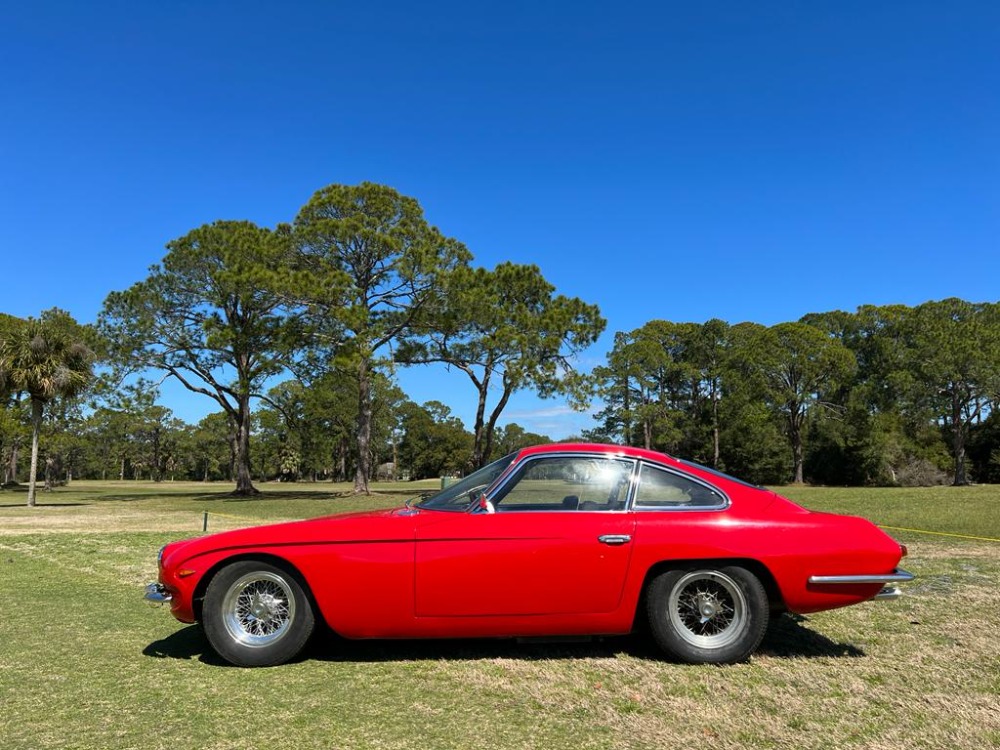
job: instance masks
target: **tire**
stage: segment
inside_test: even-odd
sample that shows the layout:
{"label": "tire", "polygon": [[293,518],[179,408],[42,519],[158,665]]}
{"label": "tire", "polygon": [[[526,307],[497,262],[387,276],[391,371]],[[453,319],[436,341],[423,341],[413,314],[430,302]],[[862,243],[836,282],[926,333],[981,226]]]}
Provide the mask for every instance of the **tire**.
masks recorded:
{"label": "tire", "polygon": [[668,571],[657,576],[650,584],[647,594],[647,612],[652,636],[661,650],[678,661],[694,664],[730,664],[745,661],[758,647],[766,631],[769,615],[769,605],[767,595],[759,579],[743,567],[729,566],[717,569],[699,568]]}
{"label": "tire", "polygon": [[233,665],[243,667],[271,666],[287,662],[299,654],[312,634],[315,624],[315,618],[309,598],[298,580],[285,569],[261,561],[245,560],[228,565],[215,574],[208,586],[204,601],[202,623],[208,641],[219,656]]}

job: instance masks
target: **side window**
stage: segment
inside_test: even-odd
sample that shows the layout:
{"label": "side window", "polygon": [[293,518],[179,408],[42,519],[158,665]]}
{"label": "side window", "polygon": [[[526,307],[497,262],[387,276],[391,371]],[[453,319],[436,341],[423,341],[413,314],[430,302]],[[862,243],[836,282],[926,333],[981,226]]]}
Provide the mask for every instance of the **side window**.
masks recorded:
{"label": "side window", "polygon": [[628,460],[578,456],[553,456],[530,460],[493,499],[498,511],[604,511],[625,509],[634,462]]}
{"label": "side window", "polygon": [[640,479],[634,506],[636,510],[709,507],[719,507],[725,504],[726,498],[716,490],[678,474],[647,465],[642,465],[640,473]]}

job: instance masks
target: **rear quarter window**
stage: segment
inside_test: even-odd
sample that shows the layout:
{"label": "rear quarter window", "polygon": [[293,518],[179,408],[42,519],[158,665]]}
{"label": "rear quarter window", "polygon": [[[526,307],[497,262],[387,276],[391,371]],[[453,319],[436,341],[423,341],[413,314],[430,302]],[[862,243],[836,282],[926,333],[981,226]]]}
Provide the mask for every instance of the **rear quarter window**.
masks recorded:
{"label": "rear quarter window", "polygon": [[633,506],[635,510],[656,510],[722,508],[726,506],[728,500],[722,492],[708,485],[677,473],[646,464],[640,468],[639,482]]}

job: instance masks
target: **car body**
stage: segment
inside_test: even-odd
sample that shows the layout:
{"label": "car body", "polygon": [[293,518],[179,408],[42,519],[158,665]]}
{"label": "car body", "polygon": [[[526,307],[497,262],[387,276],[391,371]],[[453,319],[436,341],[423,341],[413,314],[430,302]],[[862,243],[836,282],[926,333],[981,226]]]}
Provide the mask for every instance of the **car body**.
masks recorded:
{"label": "car body", "polygon": [[771,612],[809,613],[900,595],[891,584],[913,578],[896,566],[907,550],[866,519],[809,511],[770,491],[661,453],[612,445],[554,444],[524,449],[496,461],[428,499],[396,509],[347,514],[225,532],[168,544],[161,552],[158,582],[147,587],[146,599],[167,604],[180,622],[201,622],[213,648],[226,660],[245,667],[283,663],[299,653],[319,620],[347,639],[625,635],[647,621],[654,639],[669,657],[691,663],[728,663],[747,659],[760,643]]}

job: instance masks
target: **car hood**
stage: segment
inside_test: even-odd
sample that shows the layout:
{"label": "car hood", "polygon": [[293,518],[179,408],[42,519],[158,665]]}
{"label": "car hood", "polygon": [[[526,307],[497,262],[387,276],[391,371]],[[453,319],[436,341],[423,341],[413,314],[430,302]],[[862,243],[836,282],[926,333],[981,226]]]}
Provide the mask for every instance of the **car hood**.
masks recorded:
{"label": "car hood", "polygon": [[416,511],[404,508],[339,514],[298,521],[258,526],[217,533],[174,542],[163,548],[163,566],[188,560],[203,554],[227,550],[256,549],[268,547],[325,543],[396,541],[413,538]]}

